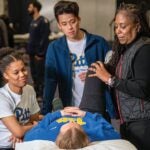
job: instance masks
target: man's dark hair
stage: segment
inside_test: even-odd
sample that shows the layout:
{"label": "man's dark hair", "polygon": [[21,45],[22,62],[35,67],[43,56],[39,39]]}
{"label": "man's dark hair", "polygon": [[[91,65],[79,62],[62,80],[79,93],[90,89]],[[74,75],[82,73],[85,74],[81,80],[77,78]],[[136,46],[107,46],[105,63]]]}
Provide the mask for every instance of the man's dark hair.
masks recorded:
{"label": "man's dark hair", "polygon": [[59,1],[59,2],[55,4],[54,9],[55,18],[56,18],[58,22],[58,16],[64,14],[64,13],[68,14],[72,14],[78,18],[79,16],[79,7],[77,3],[76,2],[68,1],[64,1],[63,0]]}
{"label": "man's dark hair", "polygon": [[41,3],[38,1],[34,0],[32,1],[28,4],[32,4],[35,8],[36,7],[38,11],[40,11],[42,7]]}

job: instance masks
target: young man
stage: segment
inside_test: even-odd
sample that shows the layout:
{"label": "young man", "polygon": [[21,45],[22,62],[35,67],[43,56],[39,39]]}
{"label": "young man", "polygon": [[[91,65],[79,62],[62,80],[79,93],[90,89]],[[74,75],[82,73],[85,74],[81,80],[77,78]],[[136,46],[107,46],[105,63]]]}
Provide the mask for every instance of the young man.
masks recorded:
{"label": "young man", "polygon": [[37,126],[33,127],[29,132],[27,132],[24,138],[24,141],[41,140],[45,140],[52,141],[56,142],[57,146],[61,149],[74,149],[81,148],[86,146],[91,142],[95,141],[99,141],[115,139],[120,139],[120,135],[119,134],[112,126],[112,125],[107,122],[101,115],[97,113],[93,114],[92,113],[83,111],[76,107],[68,107],[63,110],[52,113],[47,114],[44,119],[40,122],[39,122]]}
{"label": "young man", "polygon": [[[84,30],[80,28],[80,23],[81,19],[79,16],[79,7],[76,2],[68,1],[60,1],[55,5],[54,10],[55,15],[58,25],[59,29],[64,33],[64,36],[54,41],[49,45],[46,58],[45,71],[45,80],[44,97],[42,113],[45,114],[52,111],[52,103],[56,89],[58,84],[59,96],[61,99],[64,106],[68,106],[72,105],[75,106],[79,106],[83,94],[84,84],[85,79],[87,70],[90,65],[94,62],[99,60],[104,61],[105,55],[109,49],[108,45],[104,38],[91,34]],[[105,102],[105,96],[103,100]]]}
{"label": "young man", "polygon": [[44,17],[40,15],[40,11],[42,7],[40,3],[37,1],[31,1],[28,6],[28,11],[30,15],[31,15],[33,19],[31,22],[29,31],[30,35],[29,40],[28,47],[27,51],[30,57],[30,61],[31,73],[34,83],[34,85],[37,95],[37,97],[42,97],[43,95],[44,77],[44,70],[45,56],[49,41],[48,37],[50,33],[49,25],[49,21]]}

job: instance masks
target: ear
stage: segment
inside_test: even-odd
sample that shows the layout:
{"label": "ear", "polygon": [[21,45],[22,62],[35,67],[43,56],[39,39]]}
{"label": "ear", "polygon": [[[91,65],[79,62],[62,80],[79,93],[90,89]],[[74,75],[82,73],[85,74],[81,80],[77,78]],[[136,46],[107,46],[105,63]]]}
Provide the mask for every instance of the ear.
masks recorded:
{"label": "ear", "polygon": [[81,23],[81,18],[79,17],[78,18],[78,19]]}
{"label": "ear", "polygon": [[139,34],[141,27],[139,23],[137,23],[137,24],[137,31]]}
{"label": "ear", "polygon": [[8,73],[3,73],[3,77],[7,80],[9,79],[8,75],[6,74]]}
{"label": "ear", "polygon": [[62,29],[59,23],[57,21],[57,25],[59,29],[59,30],[63,30]]}
{"label": "ear", "polygon": [[33,6],[33,10],[34,12],[38,12],[38,9],[37,8]]}

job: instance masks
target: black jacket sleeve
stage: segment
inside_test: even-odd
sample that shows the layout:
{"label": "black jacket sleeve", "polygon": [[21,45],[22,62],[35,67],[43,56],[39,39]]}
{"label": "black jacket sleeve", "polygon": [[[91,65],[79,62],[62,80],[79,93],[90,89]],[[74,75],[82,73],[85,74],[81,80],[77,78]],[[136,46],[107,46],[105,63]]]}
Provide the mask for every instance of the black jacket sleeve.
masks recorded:
{"label": "black jacket sleeve", "polygon": [[50,29],[49,22],[46,18],[42,18],[41,21],[40,27],[40,31],[41,39],[39,43],[39,48],[37,54],[40,58],[41,57],[45,56],[48,45],[49,42],[48,37],[50,33]]}

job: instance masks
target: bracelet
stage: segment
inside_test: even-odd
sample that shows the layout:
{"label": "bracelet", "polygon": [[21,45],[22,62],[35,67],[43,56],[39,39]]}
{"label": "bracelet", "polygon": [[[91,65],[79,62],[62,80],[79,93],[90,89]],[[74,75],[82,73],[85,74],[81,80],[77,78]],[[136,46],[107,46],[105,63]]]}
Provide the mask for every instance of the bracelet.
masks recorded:
{"label": "bracelet", "polygon": [[110,77],[106,83],[108,85],[112,87],[113,87],[113,86],[115,82],[115,76],[111,77]]}

